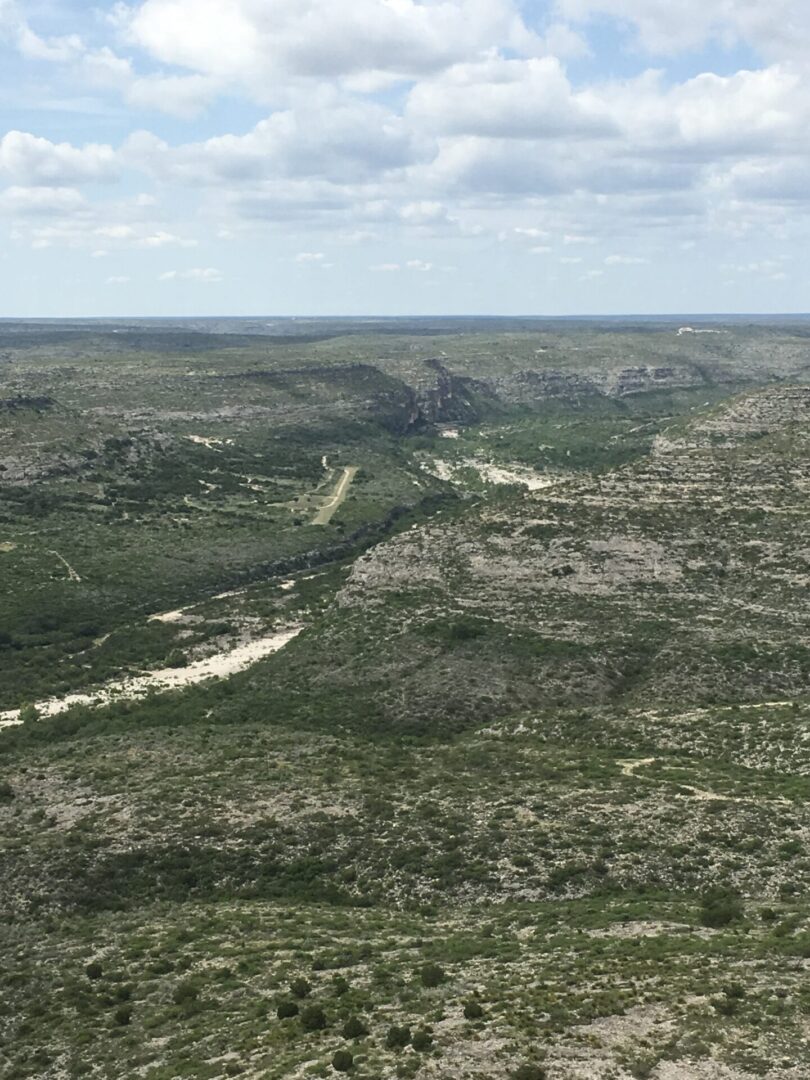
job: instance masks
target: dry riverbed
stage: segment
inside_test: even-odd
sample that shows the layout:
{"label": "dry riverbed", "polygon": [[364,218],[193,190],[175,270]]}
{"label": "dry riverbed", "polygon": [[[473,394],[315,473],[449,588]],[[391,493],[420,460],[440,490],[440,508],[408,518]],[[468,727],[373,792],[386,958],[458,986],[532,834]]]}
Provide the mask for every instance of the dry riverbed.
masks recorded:
{"label": "dry riverbed", "polygon": [[[139,675],[112,681],[94,690],[72,694],[35,703],[38,715],[48,717],[58,715],[75,705],[102,706],[115,701],[142,697],[151,692],[174,690],[213,678],[226,678],[243,670],[257,661],[276,652],[301,632],[302,626],[294,626],[237,646],[231,650],[191,662],[185,666],[149,671]],[[20,708],[0,713],[0,728],[22,723]]]}

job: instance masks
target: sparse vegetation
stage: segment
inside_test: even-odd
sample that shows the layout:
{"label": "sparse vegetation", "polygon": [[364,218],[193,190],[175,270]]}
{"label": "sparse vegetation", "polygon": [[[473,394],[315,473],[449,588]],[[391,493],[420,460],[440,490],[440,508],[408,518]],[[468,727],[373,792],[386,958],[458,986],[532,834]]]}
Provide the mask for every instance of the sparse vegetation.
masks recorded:
{"label": "sparse vegetation", "polygon": [[[806,1057],[810,944],[807,733],[810,722],[810,651],[804,646],[809,393],[801,383],[807,340],[795,327],[734,328],[718,339],[683,341],[666,328],[514,325],[507,332],[450,323],[436,335],[400,325],[276,341],[201,337],[199,356],[149,329],[135,346],[95,331],[70,348],[3,329],[2,430],[0,708],[23,710],[21,725],[0,730],[0,891],[4,964],[0,987],[0,1073],[14,1080],[252,1076],[471,1077],[571,1080],[573,1067],[618,1076],[798,1080]],[[174,671],[283,627],[304,628],[285,648],[230,678],[48,716],[42,703],[149,667]],[[338,513],[326,525],[311,524],[343,469],[360,465]],[[529,492],[525,476],[555,481]]]}

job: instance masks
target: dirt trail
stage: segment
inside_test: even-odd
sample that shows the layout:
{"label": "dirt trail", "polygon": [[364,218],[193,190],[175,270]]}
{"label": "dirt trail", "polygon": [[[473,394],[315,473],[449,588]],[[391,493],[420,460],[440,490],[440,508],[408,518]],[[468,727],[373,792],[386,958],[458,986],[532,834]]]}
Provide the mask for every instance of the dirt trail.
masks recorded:
{"label": "dirt trail", "polygon": [[641,759],[618,760],[617,763],[620,767],[623,775],[629,777],[635,775],[636,769],[653,764],[657,759],[653,757]]}
{"label": "dirt trail", "polygon": [[[224,678],[242,671],[253,663],[278,651],[301,632],[302,626],[297,626],[238,646],[230,651],[192,662],[184,667],[149,671],[140,675],[110,682],[92,691],[74,694],[35,703],[39,715],[47,717],[58,715],[74,705],[101,706],[116,700],[124,700],[141,697],[150,692],[159,692],[184,687],[215,677]],[[20,709],[0,713],[0,728],[20,724]]]}
{"label": "dirt trail", "polygon": [[[704,802],[722,801],[737,803],[747,803],[764,801],[756,799],[718,793],[699,788],[692,785],[677,781],[677,785],[681,790],[676,793],[676,797],[685,797]],[[617,760],[616,764],[620,767],[622,775],[628,777],[636,777],[636,769],[654,764],[658,759],[654,757],[638,759]],[[782,803],[789,806],[789,801],[782,795],[766,801]],[[646,776],[638,778],[655,783],[658,778]],[[667,783],[671,782],[664,778],[663,782]]]}
{"label": "dirt trail", "polygon": [[337,484],[332,496],[316,514],[312,521],[313,525],[327,525],[336,511],[345,499],[350,485],[358,471],[358,467],[348,466],[343,469],[343,474]]}
{"label": "dirt trail", "polygon": [[60,553],[52,549],[48,549],[48,553],[54,555],[64,566],[67,570],[69,580],[77,582],[81,582],[81,578],[75,570]]}

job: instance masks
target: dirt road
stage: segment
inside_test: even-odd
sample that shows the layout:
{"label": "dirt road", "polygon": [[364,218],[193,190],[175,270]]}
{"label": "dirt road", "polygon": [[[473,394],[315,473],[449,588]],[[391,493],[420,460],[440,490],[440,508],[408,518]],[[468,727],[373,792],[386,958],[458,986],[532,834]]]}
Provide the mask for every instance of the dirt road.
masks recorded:
{"label": "dirt road", "polygon": [[312,524],[317,525],[327,525],[336,511],[345,499],[348,489],[358,470],[354,465],[343,468],[343,473],[331,497],[317,513],[313,519]]}

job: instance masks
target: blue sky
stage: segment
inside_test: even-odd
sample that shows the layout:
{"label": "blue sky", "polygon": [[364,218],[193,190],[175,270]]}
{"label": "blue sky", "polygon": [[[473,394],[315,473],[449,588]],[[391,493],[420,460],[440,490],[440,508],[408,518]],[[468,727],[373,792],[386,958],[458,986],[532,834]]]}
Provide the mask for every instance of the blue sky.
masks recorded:
{"label": "blue sky", "polygon": [[808,311],[809,94],[810,4],[793,0],[595,0],[146,0],[90,5],[69,0],[0,1],[0,316],[243,314],[557,314]]}

